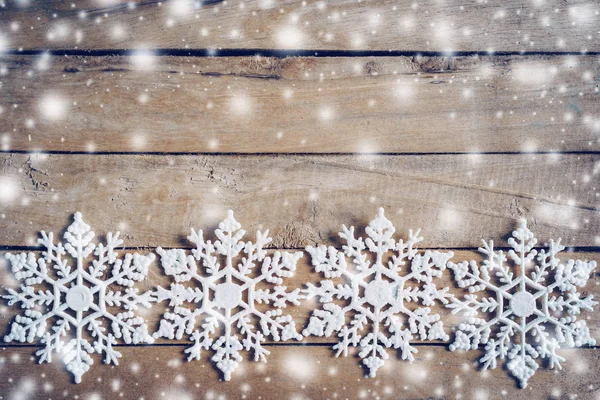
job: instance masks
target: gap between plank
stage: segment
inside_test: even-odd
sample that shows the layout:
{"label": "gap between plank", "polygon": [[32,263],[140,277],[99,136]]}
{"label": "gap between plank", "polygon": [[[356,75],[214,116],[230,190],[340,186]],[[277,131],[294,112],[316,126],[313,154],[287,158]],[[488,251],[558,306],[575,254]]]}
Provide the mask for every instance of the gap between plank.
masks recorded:
{"label": "gap between plank", "polygon": [[208,57],[240,57],[257,56],[281,58],[292,57],[405,57],[455,57],[478,56],[576,56],[595,56],[600,55],[600,51],[485,51],[429,51],[407,50],[310,50],[298,49],[294,50],[278,49],[212,49],[208,48],[190,49],[165,48],[155,49],[141,49],[100,49],[96,50],[76,49],[30,49],[26,50],[14,49],[5,49],[2,54],[13,55],[37,55],[45,53],[53,55],[76,56],[127,56],[141,50],[150,51],[156,56]]}
{"label": "gap between plank", "polygon": [[[600,252],[600,246],[566,246],[565,248],[566,252],[573,253],[586,253]],[[0,252],[13,251],[43,251],[45,247],[37,246],[6,246],[0,245]],[[451,251],[472,251],[477,252],[480,247],[432,247],[428,246],[417,249],[428,250]],[[158,246],[124,246],[113,248],[118,251],[126,251],[155,250]],[[304,247],[297,248],[291,247],[289,248],[265,248],[265,250],[280,251],[305,251]],[[179,249],[189,250],[195,248],[192,246],[182,246],[184,245],[175,247],[160,246],[164,250]],[[505,252],[513,248],[510,247],[501,247],[495,246],[493,249],[505,251]],[[338,250],[342,250],[342,247],[338,247],[332,246]]]}
{"label": "gap between plank", "polygon": [[91,156],[95,155],[99,156],[110,155],[138,155],[161,156],[206,156],[223,157],[221,156],[236,157],[267,156],[273,157],[286,156],[381,156],[448,156],[483,155],[590,155],[600,154],[600,150],[596,151],[589,150],[577,151],[539,151],[523,152],[511,151],[453,152],[342,152],[238,152],[156,152],[148,151],[144,152],[128,151],[121,152],[109,151],[97,151],[93,152],[85,151],[41,150],[0,150],[0,154],[18,154],[41,155],[86,155]]}
{"label": "gap between plank", "polygon": [[[319,343],[311,343],[291,342],[289,343],[266,343],[261,346],[268,347],[329,347],[339,343],[337,342],[325,343],[327,342]],[[117,344],[112,347],[119,347],[123,348],[130,347],[178,347],[185,348],[191,346],[187,343],[159,343],[157,344]],[[2,344],[0,348],[4,349],[25,348],[30,348],[34,349],[39,348],[43,348],[44,346],[40,344]],[[424,342],[422,343],[411,343],[412,346],[417,347],[447,347],[450,343],[430,343]],[[600,349],[600,346],[595,345],[593,346],[589,346],[577,347],[578,350],[596,350]],[[484,345],[478,347],[478,349],[485,349]]]}

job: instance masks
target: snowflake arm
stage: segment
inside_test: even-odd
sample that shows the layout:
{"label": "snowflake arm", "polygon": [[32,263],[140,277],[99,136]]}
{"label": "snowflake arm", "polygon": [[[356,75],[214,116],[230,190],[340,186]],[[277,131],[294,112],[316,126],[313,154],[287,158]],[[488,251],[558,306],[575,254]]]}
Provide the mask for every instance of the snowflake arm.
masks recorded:
{"label": "snowflake arm", "polygon": [[266,362],[266,356],[271,353],[263,347],[262,344],[265,340],[264,335],[260,332],[255,332],[254,326],[250,323],[250,319],[246,317],[241,317],[238,322],[238,328],[240,329],[240,333],[246,337],[242,341],[244,346],[247,351],[253,350],[254,354],[254,361],[257,362],[259,361]]}
{"label": "snowflake arm", "polygon": [[339,251],[333,247],[319,246],[315,248],[309,245],[306,250],[311,256],[311,262],[314,267],[316,272],[322,272],[325,277],[329,279],[342,276],[347,268],[346,259],[344,253]]}
{"label": "snowflake arm", "polygon": [[198,316],[202,314],[202,309],[191,310],[184,307],[174,307],[173,312],[165,312],[162,319],[160,321],[159,329],[153,335],[154,338],[165,338],[172,339],[174,338],[178,340],[182,339],[184,334],[191,334],[196,326],[196,320]]}
{"label": "snowflake arm", "polygon": [[333,303],[324,303],[322,310],[314,310],[310,318],[307,326],[303,331],[304,336],[314,335],[317,336],[325,336],[330,337],[335,332],[339,331],[344,327],[345,321],[345,315],[343,309],[339,306]]}

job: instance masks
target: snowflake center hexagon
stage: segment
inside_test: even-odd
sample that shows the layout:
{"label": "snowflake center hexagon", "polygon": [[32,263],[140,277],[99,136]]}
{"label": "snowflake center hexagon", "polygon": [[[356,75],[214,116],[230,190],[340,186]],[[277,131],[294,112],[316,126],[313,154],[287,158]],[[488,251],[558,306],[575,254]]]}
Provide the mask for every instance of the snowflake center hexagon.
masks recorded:
{"label": "snowflake center hexagon", "polygon": [[382,308],[388,304],[392,305],[395,300],[394,291],[394,286],[390,282],[383,280],[375,280],[370,282],[369,282],[365,288],[364,296],[366,301],[372,305],[377,308]]}
{"label": "snowflake center hexagon", "polygon": [[536,302],[534,296],[530,293],[526,291],[520,291],[513,295],[510,301],[509,306],[515,316],[520,317],[528,317],[533,314],[536,310]]}
{"label": "snowflake center hexagon", "polygon": [[69,289],[66,295],[66,302],[69,307],[70,308],[75,311],[87,311],[93,303],[93,295],[90,289],[83,285],[75,285]]}
{"label": "snowflake center hexagon", "polygon": [[240,305],[242,300],[242,286],[234,283],[230,283],[222,283],[217,285],[214,290],[214,302],[217,307],[225,309],[231,309],[236,307]]}

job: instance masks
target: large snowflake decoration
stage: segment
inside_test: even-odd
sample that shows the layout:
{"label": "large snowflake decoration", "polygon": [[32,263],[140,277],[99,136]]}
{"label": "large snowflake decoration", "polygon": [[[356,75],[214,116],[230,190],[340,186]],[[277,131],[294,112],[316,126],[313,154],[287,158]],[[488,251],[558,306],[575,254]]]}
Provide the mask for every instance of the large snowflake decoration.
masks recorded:
{"label": "large snowflake decoration", "polygon": [[[596,303],[592,296],[582,297],[576,288],[585,286],[596,265],[596,261],[567,260],[564,264],[556,257],[565,247],[560,244],[560,239],[556,242],[550,240],[548,250],[535,251],[536,239],[523,219],[508,241],[511,248],[506,255],[503,250],[495,251],[493,241],[484,242],[479,251],[486,256],[480,267],[475,261],[447,264],[453,271],[459,286],[468,289],[470,293],[448,305],[455,312],[463,315],[468,319],[459,325],[454,342],[449,346],[452,351],[462,349],[475,349],[481,344],[485,344],[485,354],[480,360],[484,369],[496,368],[498,359],[507,360],[507,368],[524,388],[539,366],[535,359],[546,359],[550,368],[561,368],[560,363],[566,361],[557,352],[563,344],[570,347],[595,344],[584,321],[577,321],[576,316],[583,310],[591,310]],[[507,264],[509,259],[514,263],[516,271]],[[487,319],[481,318],[479,313],[490,315]]]}
{"label": "large snowflake decoration", "polygon": [[[104,363],[117,365],[121,354],[113,347],[121,337],[126,344],[149,343],[153,342],[143,318],[135,315],[134,311],[141,305],[151,307],[152,292],[139,294],[134,284],[146,278],[149,264],[155,259],[154,255],[125,254],[124,258],[119,258],[114,249],[122,244],[118,234],[108,233],[106,245],[93,243],[94,234],[83,220],[81,213],[77,212],[72,223],[64,234],[65,243],[54,244],[54,234],[42,231],[38,243],[46,249],[38,259],[35,253],[6,254],[16,278],[21,282],[20,290],[8,289],[9,294],[4,296],[10,305],[20,303],[25,312],[16,317],[10,328],[10,333],[5,336],[5,341],[33,342],[39,336],[44,347],[36,352],[40,362],[51,362],[53,353],[60,354],[67,369],[74,375],[76,383],[80,383],[82,376],[93,365],[92,352],[105,353]],[[95,258],[90,265],[84,266],[84,261],[93,253]],[[91,344],[85,337],[85,331],[94,338]],[[114,284],[123,287],[124,291],[111,289]],[[103,321],[110,323],[110,330],[103,326]],[[77,264],[71,265],[68,255]],[[50,322],[52,329],[46,329]]]}
{"label": "large snowflake decoration", "polygon": [[[253,351],[255,361],[265,361],[269,351],[261,345],[269,335],[276,341],[303,338],[297,331],[292,317],[281,313],[288,303],[298,305],[300,298],[300,290],[286,291],[282,278],[292,276],[302,253],[276,252],[269,258],[263,247],[272,241],[267,232],[256,232],[256,243],[240,241],[246,233],[234,218],[233,211],[228,210],[226,219],[220,222],[215,232],[217,239],[213,242],[204,240],[202,230],[193,231],[187,239],[197,246],[189,256],[183,249],[157,250],[166,274],[174,277],[176,283],[172,283],[169,289],[158,287],[155,295],[157,301],[168,300],[173,312],[166,312],[154,337],[182,338],[184,334],[191,335],[192,346],[185,350],[189,360],[200,359],[201,349],[216,351],[212,359],[223,373],[225,380],[230,380],[232,373],[242,360],[241,350]],[[256,304],[264,304],[272,306],[267,311],[260,311]],[[202,315],[206,316],[199,327],[196,320]],[[253,319],[259,322],[259,329],[253,325]],[[273,289],[258,287],[265,284]],[[238,263],[233,261],[242,253]],[[236,332],[242,336],[242,341]]]}
{"label": "large snowflake decoration", "polygon": [[[448,303],[448,288],[438,290],[433,279],[440,276],[452,254],[429,250],[419,254],[414,246],[422,239],[418,231],[414,233],[410,230],[407,242],[394,240],[395,227],[384,215],[384,210],[380,208],[377,215],[366,228],[367,238],[355,238],[354,227],[343,226],[339,236],[347,242],[342,252],[330,246],[307,247],[316,271],[322,273],[327,279],[320,282],[319,287],[308,283],[306,291],[307,298],[317,297],[323,305],[322,309],[314,311],[303,335],[330,336],[336,331],[340,341],[333,347],[337,352],[336,356],[347,355],[349,347],[360,347],[359,356],[373,378],[388,356],[386,348],[400,349],[402,359],[413,360],[417,349],[411,345],[414,335],[423,340],[448,340],[439,316],[432,313],[430,308],[437,302]],[[345,278],[346,282],[335,284],[334,278]],[[345,258],[350,259],[354,267],[349,267]],[[347,325],[347,313],[351,321]]]}

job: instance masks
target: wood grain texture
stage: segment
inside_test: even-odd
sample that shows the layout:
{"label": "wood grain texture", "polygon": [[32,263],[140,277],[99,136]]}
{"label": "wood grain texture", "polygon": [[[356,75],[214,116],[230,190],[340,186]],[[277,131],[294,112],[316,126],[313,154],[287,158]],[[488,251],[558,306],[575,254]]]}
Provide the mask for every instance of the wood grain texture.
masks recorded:
{"label": "wood grain texture", "polygon": [[380,0],[364,3],[356,1],[321,2],[273,1],[210,1],[197,8],[194,1],[160,2],[154,1],[51,1],[38,2],[7,2],[0,16],[0,22],[4,25],[9,48],[38,49],[44,48],[63,49],[165,48],[255,49],[376,50],[461,51],[600,51],[597,26],[599,22],[597,3],[582,1],[563,1],[529,2],[511,0],[498,3],[482,3],[476,0],[426,0],[421,2]]}
{"label": "wood grain texture", "polygon": [[0,87],[0,119],[2,126],[1,150],[105,152],[314,153],[407,153],[600,151],[600,108],[598,100],[600,62],[593,56],[543,57],[526,56],[305,58],[253,58],[156,57],[146,70],[129,57],[4,56],[0,60],[5,72]]}
{"label": "wood grain texture", "polygon": [[79,385],[71,384],[70,377],[58,360],[51,364],[36,365],[30,358],[34,348],[6,348],[2,353],[0,392],[12,398],[24,393],[27,399],[70,398],[106,398],[187,400],[192,399],[372,399],[443,399],[447,398],[486,399],[528,399],[573,398],[588,400],[596,399],[600,392],[597,378],[600,373],[600,349],[566,350],[560,352],[568,359],[560,373],[547,369],[539,369],[524,390],[517,389],[514,380],[501,368],[480,372],[475,362],[480,355],[478,351],[452,353],[438,346],[420,347],[415,361],[411,363],[403,361],[392,355],[378,372],[376,378],[366,378],[357,358],[352,356],[336,358],[331,350],[325,347],[292,347],[269,346],[270,353],[267,363],[255,363],[245,359],[234,373],[230,382],[222,382],[205,354],[202,361],[183,362],[183,346],[167,347],[119,347],[123,356],[118,367],[101,364],[98,357]]}
{"label": "wood grain texture", "polygon": [[[314,271],[309,254],[305,252],[303,258],[299,260],[294,276],[285,279],[283,284],[291,291],[297,288],[304,288],[309,282],[317,286],[324,276]],[[171,283],[175,282],[173,277],[167,276],[160,265],[159,255],[157,259],[150,267],[147,279],[136,285],[140,292],[154,291],[157,286],[168,288]],[[446,343],[442,340],[430,341],[423,341],[416,334],[411,343],[426,343],[449,344],[454,340],[452,334],[463,320],[460,316],[452,314],[450,309],[446,308],[439,303],[431,307],[433,313],[439,314],[446,330],[450,336],[450,340]],[[295,322],[297,329],[301,332],[307,325],[312,311],[322,306],[315,298],[303,300],[299,305],[286,307],[284,313],[291,315]],[[164,312],[168,310],[167,301],[153,305],[150,309],[140,308],[138,312],[145,318],[151,333],[158,331],[160,321]],[[2,252],[0,256],[0,284],[5,288],[13,288],[18,289],[20,285],[11,272],[10,265]],[[584,312],[578,318],[586,321],[589,328],[591,337],[600,343],[600,315],[596,312]],[[469,292],[457,287],[452,278],[452,272],[447,268],[440,279],[436,278],[436,285],[440,288],[449,287],[451,293],[460,298]],[[9,308],[3,308],[0,313],[0,337],[10,331],[10,323],[22,310],[14,306]],[[595,299],[600,299],[600,271],[596,271],[586,286],[579,290],[583,297],[593,295]],[[570,259],[585,260],[593,260],[600,264],[600,252],[566,252],[560,254],[559,258],[564,262]],[[291,339],[285,343],[289,345],[316,344],[325,344],[332,345],[337,343],[337,337],[333,335],[329,337],[318,337],[312,336],[306,337],[300,342]],[[481,263],[482,255],[476,251],[454,250],[453,262],[475,260]],[[157,339],[156,344],[184,344],[190,346],[189,336],[185,335],[179,340]],[[258,309],[264,312],[270,307],[263,305],[257,305]],[[273,341],[271,337],[267,337],[265,342],[270,344],[277,343]],[[187,286],[194,287],[196,281],[186,282]],[[344,279],[334,279],[334,283],[343,283]],[[153,249],[139,251],[144,253],[155,251]],[[39,288],[45,290],[50,288],[40,285]],[[349,324],[352,316],[348,314],[347,319]],[[269,285],[263,285],[259,288],[269,288]],[[409,308],[416,305],[410,303]],[[117,308],[113,312],[120,312]],[[406,285],[413,286],[412,282]]]}
{"label": "wood grain texture", "polygon": [[38,230],[54,230],[66,227],[72,214],[80,210],[96,232],[121,231],[128,247],[179,247],[192,226],[211,230],[223,218],[227,208],[235,210],[237,218],[249,233],[262,226],[271,229],[273,248],[300,248],[317,243],[338,245],[341,224],[364,226],[375,216],[378,207],[383,206],[399,231],[404,234],[411,228],[425,227],[423,246],[477,248],[483,238],[492,239],[499,245],[506,245],[506,239],[520,218],[528,218],[541,243],[562,236],[566,245],[597,246],[600,223],[598,208],[598,155],[531,154],[519,155],[479,155],[256,156],[53,155],[1,154],[0,159],[3,186],[8,188],[0,222],[0,245],[11,246],[34,245]]}
{"label": "wood grain texture", "polygon": [[[502,246],[520,218],[526,217],[541,246],[553,237],[579,249],[560,257],[600,260],[600,107],[599,102],[600,6],[591,0],[482,2],[478,0],[370,1],[218,1],[94,0],[0,1],[0,189],[0,249],[15,252],[34,246],[39,229],[62,233],[77,210],[100,237],[119,229],[129,251],[152,252],[156,246],[189,248],[185,238],[191,226],[211,232],[231,207],[251,240],[257,229],[271,228],[272,248],[300,249],[319,242],[340,248],[339,225],[356,225],[360,234],[381,205],[403,238],[409,228],[423,227],[423,246],[453,249],[455,261],[481,258],[474,250],[484,237]],[[123,354],[119,367],[102,365],[100,356],[78,386],[56,356],[53,364],[36,365],[35,346],[8,345],[0,350],[0,399],[83,399],[286,399],[413,398],[600,399],[600,347],[560,351],[568,359],[560,372],[540,368],[523,391],[503,369],[478,373],[480,351],[452,354],[445,343],[417,343],[419,352],[414,363],[401,362],[393,351],[375,379],[367,379],[356,355],[335,359],[331,338],[310,338],[302,342],[268,343],[268,364],[242,363],[230,382],[223,382],[207,351],[200,362],[184,363],[185,341],[158,340],[154,346],[117,346]],[[294,276],[285,282],[289,290],[320,281],[306,253]],[[318,305],[312,300],[286,309],[301,329]],[[156,261],[142,290],[170,284]],[[17,284],[0,253],[0,295]],[[5,333],[18,308],[0,305],[0,334]],[[592,337],[600,342],[600,313],[585,312]],[[156,329],[164,303],[144,312],[151,330]],[[582,292],[600,297],[600,275],[597,270]],[[436,306],[450,335],[461,320]],[[460,294],[447,270],[438,283]],[[278,58],[286,54],[312,56]],[[258,53],[279,57],[252,57]]]}

